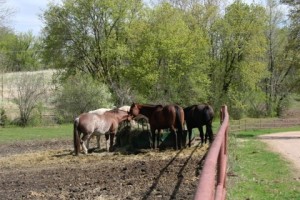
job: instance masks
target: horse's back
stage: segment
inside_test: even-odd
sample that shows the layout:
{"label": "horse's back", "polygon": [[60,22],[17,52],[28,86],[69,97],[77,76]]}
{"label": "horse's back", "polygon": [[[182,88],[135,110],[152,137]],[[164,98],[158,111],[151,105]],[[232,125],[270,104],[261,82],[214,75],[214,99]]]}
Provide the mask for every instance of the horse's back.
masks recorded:
{"label": "horse's back", "polygon": [[88,112],[88,113],[92,113],[100,115],[104,114],[106,112],[112,110],[108,108],[98,108],[100,109],[93,110]]}
{"label": "horse's back", "polygon": [[[173,125],[176,126],[176,115],[180,115],[179,121],[183,124],[184,119],[184,115],[183,110],[180,106],[175,105],[167,105],[165,106],[157,105],[155,110],[151,118],[152,124],[155,126],[164,128],[168,128]],[[176,107],[177,106],[177,109]]]}
{"label": "horse's back", "polygon": [[184,108],[185,118],[185,120],[188,126],[195,126],[204,125],[212,121],[213,117],[214,117],[214,113],[213,109],[210,105],[206,104],[197,104],[199,105],[194,105]]}
{"label": "horse's back", "polygon": [[104,133],[108,131],[111,126],[111,121],[106,119],[108,118],[104,115],[99,115],[95,113],[83,113],[77,118],[79,118],[78,127],[80,131],[86,133],[90,134],[96,132],[100,133]]}
{"label": "horse's back", "polygon": [[127,112],[131,111],[130,110],[130,106],[126,105],[122,106],[117,109]]}

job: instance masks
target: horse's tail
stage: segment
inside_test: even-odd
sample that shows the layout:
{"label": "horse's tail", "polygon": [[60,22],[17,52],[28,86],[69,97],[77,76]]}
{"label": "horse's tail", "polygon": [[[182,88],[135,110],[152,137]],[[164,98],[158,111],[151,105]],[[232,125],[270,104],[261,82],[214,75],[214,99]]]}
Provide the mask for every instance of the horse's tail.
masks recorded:
{"label": "horse's tail", "polygon": [[184,115],[182,116],[181,112],[182,108],[178,107],[180,106],[175,105],[176,114],[176,118],[175,122],[177,129],[178,136],[177,137],[177,144],[180,146],[178,146],[180,149],[183,144],[184,146],[185,148],[185,142],[186,142],[184,138],[183,129],[183,122],[181,120]]}
{"label": "horse's tail", "polygon": [[183,129],[183,125],[181,121],[181,114],[180,110],[181,110],[179,106],[175,105],[176,117],[176,123],[175,123],[178,130],[179,131],[182,133]]}
{"label": "horse's tail", "polygon": [[76,118],[74,121],[74,130],[73,134],[74,148],[75,155],[77,156],[79,155],[80,147],[80,138],[78,130],[79,118]]}
{"label": "horse's tail", "polygon": [[204,111],[206,119],[206,120],[208,123],[212,123],[212,121],[214,117],[214,111],[212,107],[208,105],[205,106],[205,111]]}
{"label": "horse's tail", "polygon": [[206,120],[206,124],[207,130],[205,136],[205,144],[207,140],[207,137],[209,137],[209,141],[212,142],[214,137],[212,127],[212,123],[214,116],[214,112],[213,108],[209,105],[206,105],[205,108],[204,112],[205,114]]}

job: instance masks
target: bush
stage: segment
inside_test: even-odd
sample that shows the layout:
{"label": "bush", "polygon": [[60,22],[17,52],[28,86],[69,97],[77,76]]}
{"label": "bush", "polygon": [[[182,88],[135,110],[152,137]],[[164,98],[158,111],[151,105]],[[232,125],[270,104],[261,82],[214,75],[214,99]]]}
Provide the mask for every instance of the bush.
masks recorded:
{"label": "bush", "polygon": [[88,75],[78,74],[70,77],[63,83],[62,83],[61,87],[56,93],[55,104],[57,112],[56,114],[59,123],[69,122],[73,121],[75,117],[84,112],[101,108],[112,108],[113,104],[112,96],[107,86],[102,83],[98,82]]}
{"label": "bush", "polygon": [[0,109],[0,126],[3,126],[3,128],[6,124],[7,126],[8,120],[8,119],[4,109]]}

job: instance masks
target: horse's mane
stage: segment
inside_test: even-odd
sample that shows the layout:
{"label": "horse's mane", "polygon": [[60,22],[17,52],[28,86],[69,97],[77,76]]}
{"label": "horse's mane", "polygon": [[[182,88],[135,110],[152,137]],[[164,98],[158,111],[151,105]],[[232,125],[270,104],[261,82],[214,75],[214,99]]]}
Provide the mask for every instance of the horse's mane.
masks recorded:
{"label": "horse's mane", "polygon": [[120,112],[126,112],[127,114],[127,111],[119,109],[120,108],[115,108],[106,112],[113,113],[115,113],[116,114]]}
{"label": "horse's mane", "polygon": [[140,105],[144,107],[156,108],[157,107],[163,107],[163,105],[159,104],[138,104],[136,105]]}

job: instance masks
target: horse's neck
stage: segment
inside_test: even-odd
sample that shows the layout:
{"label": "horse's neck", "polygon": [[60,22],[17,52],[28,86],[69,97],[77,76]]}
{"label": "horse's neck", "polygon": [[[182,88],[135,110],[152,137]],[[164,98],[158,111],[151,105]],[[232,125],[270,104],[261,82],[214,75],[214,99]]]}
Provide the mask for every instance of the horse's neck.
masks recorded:
{"label": "horse's neck", "polygon": [[141,114],[149,118],[151,117],[153,113],[156,109],[156,107],[152,106],[154,107],[147,106],[145,106],[140,109],[140,114]]}
{"label": "horse's neck", "polygon": [[128,115],[127,112],[123,112],[125,113],[121,113],[117,115],[117,118],[119,123],[123,121],[128,119]]}

